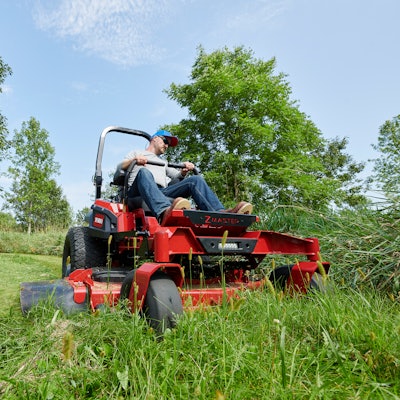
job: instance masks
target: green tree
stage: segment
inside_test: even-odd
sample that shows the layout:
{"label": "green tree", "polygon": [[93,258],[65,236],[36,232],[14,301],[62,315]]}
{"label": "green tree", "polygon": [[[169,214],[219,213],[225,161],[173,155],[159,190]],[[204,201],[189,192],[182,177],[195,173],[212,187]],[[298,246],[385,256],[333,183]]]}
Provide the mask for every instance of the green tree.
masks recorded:
{"label": "green tree", "polygon": [[337,182],[340,186],[332,200],[339,206],[345,204],[353,207],[367,205],[367,200],[363,192],[365,191],[363,179],[358,178],[358,174],[363,171],[366,163],[356,163],[350,155],[345,152],[348,142],[348,138],[337,138],[330,140],[323,141],[323,146],[319,151],[320,156],[324,167],[324,172],[326,176]]}
{"label": "green tree", "polygon": [[7,202],[6,207],[14,213],[16,219],[29,233],[33,230],[44,230],[50,227],[66,227],[71,223],[72,211],[60,188],[52,177],[59,172],[59,164],[54,161],[55,150],[48,141],[48,132],[40,127],[39,122],[32,117],[28,122],[23,122],[21,131],[16,131],[11,143],[13,152],[11,159],[12,165],[8,170],[9,175],[12,179],[11,189],[5,196]]}
{"label": "green tree", "polygon": [[88,214],[91,210],[89,207],[85,207],[75,213],[74,224],[75,225],[77,226],[88,225],[86,218]]}
{"label": "green tree", "polygon": [[391,120],[386,121],[380,128],[378,138],[378,143],[373,145],[373,148],[380,153],[379,158],[373,160],[374,162],[373,175],[370,179],[370,183],[374,182],[374,186],[383,191],[386,198],[391,202],[400,202],[400,119],[400,115],[398,115]]}
{"label": "green tree", "polygon": [[[7,121],[5,117],[0,113],[0,162],[3,158],[5,153],[8,147],[7,135],[8,135],[7,125]],[[2,93],[2,86],[7,76],[12,74],[12,70],[7,64],[3,62],[2,58],[0,56],[0,93]]]}
{"label": "green tree", "polygon": [[[266,61],[255,59],[251,51],[239,46],[231,51],[226,48],[208,54],[200,46],[191,74],[191,83],[180,85],[174,83],[165,91],[169,97],[188,110],[188,117],[177,124],[166,127],[180,137],[181,146],[170,150],[174,158],[189,159],[201,168],[206,178],[224,202],[248,199],[260,207],[268,200],[280,204],[300,204],[317,208],[327,207],[333,200],[338,203],[354,201],[359,189],[353,183],[356,173],[362,170],[363,166],[352,161],[351,157],[343,154],[344,141],[337,140],[327,141],[311,120],[300,111],[295,101],[290,100],[291,90],[284,74],[275,74],[276,59]],[[339,155],[340,159],[329,156],[332,149]]]}
{"label": "green tree", "polygon": [[16,222],[14,217],[9,213],[6,213],[0,212],[0,230],[4,232],[10,231],[14,231],[18,229],[18,226]]}

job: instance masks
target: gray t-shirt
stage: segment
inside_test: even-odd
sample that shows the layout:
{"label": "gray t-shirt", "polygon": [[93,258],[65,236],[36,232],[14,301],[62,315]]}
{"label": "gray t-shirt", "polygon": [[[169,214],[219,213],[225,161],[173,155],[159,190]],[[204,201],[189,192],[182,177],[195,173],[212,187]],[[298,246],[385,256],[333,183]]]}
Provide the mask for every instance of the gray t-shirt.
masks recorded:
{"label": "gray t-shirt", "polygon": [[158,163],[162,163],[162,165],[154,165],[147,163],[146,165],[142,166],[135,165],[132,171],[128,180],[128,186],[131,186],[135,179],[140,168],[147,168],[153,174],[156,184],[162,187],[167,187],[170,181],[176,178],[182,178],[181,172],[174,168],[168,167],[167,161],[162,159],[155,154],[149,151],[145,150],[138,151],[134,150],[127,154],[124,160],[130,160],[138,156],[146,157],[148,161],[153,161]]}

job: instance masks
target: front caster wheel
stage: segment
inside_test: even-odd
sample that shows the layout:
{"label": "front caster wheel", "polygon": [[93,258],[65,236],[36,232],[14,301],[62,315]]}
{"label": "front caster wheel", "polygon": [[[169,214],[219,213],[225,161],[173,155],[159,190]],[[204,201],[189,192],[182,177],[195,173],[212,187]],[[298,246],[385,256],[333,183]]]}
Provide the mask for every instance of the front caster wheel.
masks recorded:
{"label": "front caster wheel", "polygon": [[147,292],[144,307],[144,313],[151,327],[158,333],[162,334],[166,329],[170,329],[176,326],[177,317],[183,313],[182,300],[175,284],[171,278],[166,274],[160,271],[157,271],[152,275]]}
{"label": "front caster wheel", "polygon": [[[142,311],[150,326],[159,334],[164,333],[166,329],[170,329],[176,326],[177,317],[183,313],[182,300],[175,284],[171,278],[166,274],[160,271],[157,271],[151,276]],[[129,295],[134,279],[135,271],[130,271],[121,285],[120,301],[129,299]]]}

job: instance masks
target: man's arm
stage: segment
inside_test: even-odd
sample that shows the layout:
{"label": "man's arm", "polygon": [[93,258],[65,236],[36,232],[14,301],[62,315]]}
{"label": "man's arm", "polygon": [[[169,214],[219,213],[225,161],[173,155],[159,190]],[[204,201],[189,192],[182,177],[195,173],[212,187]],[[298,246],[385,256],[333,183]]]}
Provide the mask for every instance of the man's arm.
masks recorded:
{"label": "man's arm", "polygon": [[126,170],[133,161],[136,161],[136,164],[139,165],[145,165],[147,162],[147,158],[143,156],[139,155],[137,155],[132,158],[126,158],[122,161],[120,165],[123,170]]}
{"label": "man's arm", "polygon": [[171,177],[172,182],[176,182],[181,180],[184,179],[188,172],[193,170],[195,167],[193,163],[189,162],[184,162],[184,168],[180,169],[169,167],[166,168],[167,175],[170,179]]}

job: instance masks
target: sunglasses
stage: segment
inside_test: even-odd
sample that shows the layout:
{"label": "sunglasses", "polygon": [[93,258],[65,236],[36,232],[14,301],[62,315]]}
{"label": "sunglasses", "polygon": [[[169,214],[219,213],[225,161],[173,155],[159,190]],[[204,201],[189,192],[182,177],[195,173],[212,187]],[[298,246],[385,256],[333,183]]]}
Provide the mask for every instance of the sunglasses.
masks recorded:
{"label": "sunglasses", "polygon": [[163,136],[158,136],[163,140],[164,144],[169,145],[169,142],[167,138]]}

